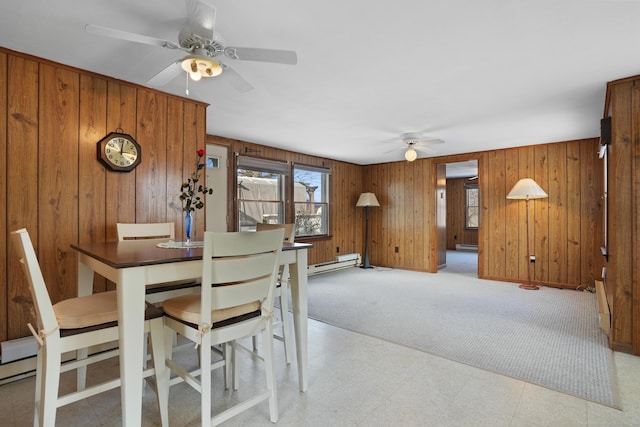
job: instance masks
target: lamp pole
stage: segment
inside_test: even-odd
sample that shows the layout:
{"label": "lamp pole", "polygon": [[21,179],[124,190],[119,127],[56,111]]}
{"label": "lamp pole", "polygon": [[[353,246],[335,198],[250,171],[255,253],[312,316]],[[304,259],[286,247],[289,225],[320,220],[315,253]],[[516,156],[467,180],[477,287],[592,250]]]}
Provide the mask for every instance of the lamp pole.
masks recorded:
{"label": "lamp pole", "polygon": [[529,203],[530,201],[528,197],[525,201],[526,203],[526,225],[527,229],[526,238],[527,252],[526,256],[528,280],[527,284],[521,284],[519,287],[523,289],[531,290],[535,290],[539,289],[539,287],[531,283],[531,261],[530,238],[530,224]]}
{"label": "lamp pole", "polygon": [[364,262],[361,268],[369,269],[367,268],[373,268],[369,263],[368,245],[369,213],[369,207],[370,209],[369,205],[365,206],[365,249]]}

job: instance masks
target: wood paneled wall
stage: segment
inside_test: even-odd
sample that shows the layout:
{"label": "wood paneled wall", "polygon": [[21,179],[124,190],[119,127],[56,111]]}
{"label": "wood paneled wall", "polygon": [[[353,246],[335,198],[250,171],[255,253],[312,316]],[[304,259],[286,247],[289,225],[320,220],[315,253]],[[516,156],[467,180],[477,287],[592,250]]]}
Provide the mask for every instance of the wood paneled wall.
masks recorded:
{"label": "wood paneled wall", "polygon": [[532,200],[530,206],[531,251],[536,258],[532,273],[532,280],[554,286],[574,288],[587,285],[593,286],[595,279],[600,277],[602,262],[599,249],[602,243],[602,184],[603,164],[597,157],[598,139],[589,139],[487,152],[487,158],[480,170],[481,212],[481,239],[484,277],[505,280],[527,280],[526,217],[526,202],[506,199],[506,195],[520,178],[531,177],[548,193],[549,198]]}
{"label": "wood paneled wall", "polygon": [[[358,197],[363,190],[363,167],[349,163],[308,155],[252,143],[215,136],[207,135],[207,143],[227,146],[231,152],[231,159],[234,153],[268,159],[321,167],[330,168],[332,172],[330,180],[330,208],[331,215],[330,220],[331,238],[304,240],[313,243],[313,248],[309,250],[309,264],[314,264],[333,261],[337,255],[351,253],[359,253],[363,255],[364,242],[363,209],[355,207]],[[233,200],[235,193],[230,183],[229,193],[229,218],[233,218],[235,208]],[[287,220],[293,220],[293,211],[286,212]],[[229,168],[233,174],[233,162]],[[231,229],[236,228],[235,223]]]}
{"label": "wood paneled wall", "polygon": [[437,247],[430,243],[437,238],[435,200],[436,173],[432,159],[423,159],[412,162],[397,162],[365,166],[365,175],[366,191],[375,192],[381,206],[370,210],[370,229],[369,240],[370,260],[372,265],[424,271],[433,271],[430,267],[433,263],[437,264]]}
{"label": "wood paneled wall", "polygon": [[608,242],[607,249],[609,254],[605,284],[612,317],[610,344],[613,349],[640,355],[640,156],[640,75],[612,82],[607,85],[607,94],[605,106],[605,116],[612,116],[612,134],[611,143],[608,148]]}
{"label": "wood paneled wall", "polygon": [[603,164],[597,158],[598,139],[588,139],[534,146],[417,160],[411,163],[401,162],[366,166],[365,180],[380,199],[381,207],[371,211],[371,263],[377,265],[433,272],[437,271],[437,255],[435,248],[438,236],[435,214],[436,164],[478,159],[481,210],[480,214],[478,275],[482,278],[510,281],[521,281],[527,279],[526,216],[525,203],[506,199],[506,195],[519,178],[533,177],[549,195],[549,199],[531,201],[531,242],[536,259],[533,278],[538,282],[553,286],[573,288],[587,284],[593,286],[595,277],[599,279],[602,265],[599,248],[602,243],[602,179]]}
{"label": "wood paneled wall", "polygon": [[[0,155],[0,195],[4,202],[0,214],[0,232],[4,239],[0,247],[0,341],[28,335],[27,323],[32,321],[31,299],[21,268],[17,263],[8,238],[10,231],[26,227],[34,242],[53,303],[77,294],[77,270],[75,253],[69,246],[73,243],[116,239],[115,222],[175,221],[180,234],[182,219],[181,204],[178,198],[182,179],[195,168],[197,148],[203,148],[205,143],[205,104],[172,96],[6,50],[0,50]],[[142,163],[131,173],[108,172],[97,159],[96,144],[102,137],[119,128],[135,137],[142,147]],[[103,280],[95,282],[96,291],[104,290],[108,285]]]}
{"label": "wood paneled wall", "polygon": [[477,180],[469,181],[468,178],[451,178],[446,180],[446,196],[447,200],[446,221],[446,249],[456,250],[456,244],[478,245],[478,229],[468,229],[466,226],[466,195],[465,184],[469,183],[478,184]]}

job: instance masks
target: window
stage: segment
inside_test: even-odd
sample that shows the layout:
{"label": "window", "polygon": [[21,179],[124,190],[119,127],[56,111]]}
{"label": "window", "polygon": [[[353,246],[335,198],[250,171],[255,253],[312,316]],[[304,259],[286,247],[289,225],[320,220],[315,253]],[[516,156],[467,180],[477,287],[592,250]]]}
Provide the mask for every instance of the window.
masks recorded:
{"label": "window", "polygon": [[329,235],[329,182],[330,170],[328,169],[302,165],[295,165],[293,171],[293,192],[296,232],[296,236],[308,236]]}
{"label": "window", "polygon": [[466,229],[477,229],[479,224],[479,193],[477,184],[465,184],[466,206],[465,212],[466,214]]}
{"label": "window", "polygon": [[295,223],[296,237],[316,237],[329,235],[329,178],[332,170],[326,168],[297,164],[291,167],[290,163],[238,155],[236,167],[237,230],[242,231],[254,231],[257,223]]}
{"label": "window", "polygon": [[238,231],[244,231],[255,230],[256,222],[271,223],[285,223],[285,180],[289,173],[289,165],[285,162],[272,161],[243,156],[238,156],[236,173],[237,179]]}

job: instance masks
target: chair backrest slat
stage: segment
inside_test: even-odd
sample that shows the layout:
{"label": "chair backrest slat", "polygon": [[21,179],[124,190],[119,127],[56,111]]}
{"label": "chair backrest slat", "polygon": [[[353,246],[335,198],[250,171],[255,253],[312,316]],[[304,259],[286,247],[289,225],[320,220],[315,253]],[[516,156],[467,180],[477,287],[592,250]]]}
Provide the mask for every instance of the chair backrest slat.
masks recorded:
{"label": "chair backrest slat", "polygon": [[[273,266],[273,252],[267,252],[248,256],[217,258],[213,258],[211,262],[211,281],[213,285],[233,282],[237,282],[251,280],[261,276],[267,276],[271,274],[271,270]],[[249,264],[251,268],[246,268]]]}
{"label": "chair backrest slat", "polygon": [[278,258],[281,251],[284,233],[281,229],[262,232],[245,232],[227,233],[205,232],[203,255],[202,296],[201,302],[204,313],[212,309],[224,309],[252,302],[259,301],[266,307],[272,307],[273,301],[273,291],[278,270]]}
{"label": "chair backrest slat", "polygon": [[175,226],[173,222],[169,222],[165,223],[116,223],[118,241],[138,239],[175,239]]}

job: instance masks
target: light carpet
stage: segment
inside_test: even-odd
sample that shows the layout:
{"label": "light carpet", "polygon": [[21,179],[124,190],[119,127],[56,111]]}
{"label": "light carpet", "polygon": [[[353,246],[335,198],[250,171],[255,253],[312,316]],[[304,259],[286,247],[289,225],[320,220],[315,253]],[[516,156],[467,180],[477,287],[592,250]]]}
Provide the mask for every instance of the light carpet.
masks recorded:
{"label": "light carpet", "polygon": [[536,291],[523,291],[516,284],[477,279],[473,259],[478,255],[454,253],[448,254],[448,267],[435,274],[380,268],[370,269],[352,268],[309,277],[309,317],[338,327],[384,339],[456,361],[529,382],[605,405],[619,408],[612,351],[608,348],[606,335],[599,327],[595,293],[542,287]]}

